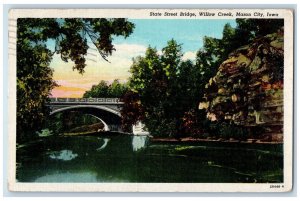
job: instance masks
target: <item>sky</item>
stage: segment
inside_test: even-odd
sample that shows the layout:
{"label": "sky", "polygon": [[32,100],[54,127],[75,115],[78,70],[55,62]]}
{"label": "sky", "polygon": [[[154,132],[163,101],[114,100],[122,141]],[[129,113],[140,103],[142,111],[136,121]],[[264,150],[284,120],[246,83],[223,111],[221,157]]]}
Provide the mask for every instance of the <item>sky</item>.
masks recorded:
{"label": "sky", "polygon": [[[109,62],[103,60],[97,51],[93,46],[91,42],[87,43],[91,46],[86,57],[86,62],[85,73],[82,75],[77,72],[72,70],[73,65],[72,60],[66,63],[61,60],[59,55],[54,55],[53,59],[50,65],[54,70],[53,78],[60,86],[53,89],[51,93],[53,97],[82,97],[85,91],[89,90],[92,86],[98,84],[102,79],[109,83],[118,78],[122,82],[126,82],[130,75],[129,70],[132,63],[132,58],[139,56],[143,56],[148,46],[155,47],[159,51],[166,46],[168,40],[174,39],[182,46],[183,60],[189,59],[194,60],[196,53],[203,45],[203,37],[208,36],[217,38],[221,38],[224,25],[228,22],[232,27],[236,26],[235,20],[197,19],[174,19],[170,20],[166,19],[127,19],[135,24],[135,28],[130,36],[125,39],[124,37],[115,37],[113,41],[116,50],[112,55],[108,57]],[[53,50],[54,41],[49,41],[47,45]]]}

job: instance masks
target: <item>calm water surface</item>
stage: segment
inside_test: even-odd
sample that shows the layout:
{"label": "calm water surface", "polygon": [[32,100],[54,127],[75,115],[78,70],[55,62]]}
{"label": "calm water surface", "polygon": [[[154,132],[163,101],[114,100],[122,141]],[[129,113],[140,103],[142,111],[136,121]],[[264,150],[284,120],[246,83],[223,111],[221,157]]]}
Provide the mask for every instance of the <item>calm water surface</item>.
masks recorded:
{"label": "calm water surface", "polygon": [[269,182],[283,182],[283,162],[282,145],[271,145],[232,143],[210,142],[197,142],[181,143],[162,142],[150,143],[148,138],[144,136],[115,135],[106,137],[87,136],[61,137],[49,137],[17,149],[17,180],[20,182],[195,182],[203,183],[230,182],[239,182],[243,183],[256,182],[262,183]]}

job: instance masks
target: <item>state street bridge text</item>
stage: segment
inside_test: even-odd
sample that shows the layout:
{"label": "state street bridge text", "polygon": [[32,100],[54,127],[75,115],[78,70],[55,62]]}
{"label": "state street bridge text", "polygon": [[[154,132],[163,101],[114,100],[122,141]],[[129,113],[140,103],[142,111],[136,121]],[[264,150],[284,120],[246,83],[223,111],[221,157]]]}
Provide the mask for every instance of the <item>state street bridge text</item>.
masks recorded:
{"label": "state street bridge text", "polygon": [[[277,17],[280,15],[277,13],[273,13],[267,12],[265,16],[264,13],[260,12],[248,13],[250,12],[234,12],[236,13],[230,12],[198,12],[198,16],[211,17],[217,16],[224,17],[253,17],[251,16],[258,17]],[[152,16],[167,16],[174,17],[178,16],[189,17],[196,17],[197,15],[196,13],[192,12],[150,12],[149,15]]]}

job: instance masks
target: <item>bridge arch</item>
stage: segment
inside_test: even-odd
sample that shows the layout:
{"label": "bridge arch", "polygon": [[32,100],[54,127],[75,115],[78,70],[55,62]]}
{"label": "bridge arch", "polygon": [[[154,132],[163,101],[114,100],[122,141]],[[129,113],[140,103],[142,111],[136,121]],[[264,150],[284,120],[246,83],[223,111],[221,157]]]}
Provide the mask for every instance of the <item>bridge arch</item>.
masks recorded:
{"label": "bridge arch", "polygon": [[99,117],[92,114],[87,114],[91,116],[92,116],[100,121],[101,121],[101,122],[104,126],[104,131],[110,131],[110,129],[108,125],[105,123],[107,122],[105,122],[100,118]]}
{"label": "bridge arch", "polygon": [[99,105],[73,105],[71,106],[65,106],[58,108],[57,108],[50,113],[50,115],[53,115],[60,112],[69,111],[80,111],[86,114],[94,116],[96,118],[101,121],[104,125],[105,132],[106,131],[122,131],[121,126],[121,116],[120,112],[105,106]]}
{"label": "bridge arch", "polygon": [[68,106],[61,108],[55,110],[50,113],[50,115],[54,115],[53,114],[67,110],[70,110],[80,108],[93,108],[103,110],[109,112],[118,116],[121,117],[121,116],[120,112],[104,106],[90,105],[76,105],[72,106]]}

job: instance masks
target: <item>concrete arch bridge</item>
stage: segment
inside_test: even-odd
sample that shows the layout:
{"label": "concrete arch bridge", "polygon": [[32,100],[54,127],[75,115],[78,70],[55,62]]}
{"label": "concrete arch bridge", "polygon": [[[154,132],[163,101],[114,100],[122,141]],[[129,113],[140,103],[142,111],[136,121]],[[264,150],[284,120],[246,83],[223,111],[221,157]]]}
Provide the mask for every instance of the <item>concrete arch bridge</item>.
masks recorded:
{"label": "concrete arch bridge", "polygon": [[[105,127],[104,126],[105,131],[112,131],[123,132],[121,126],[121,114],[120,112],[124,104],[119,98],[50,98],[50,102],[49,106],[51,110],[50,115],[65,111],[81,111],[85,113],[93,116],[99,119],[103,123]],[[140,135],[148,135],[149,133],[143,129],[144,125],[140,123],[136,124],[138,125],[133,125],[133,134]]]}

